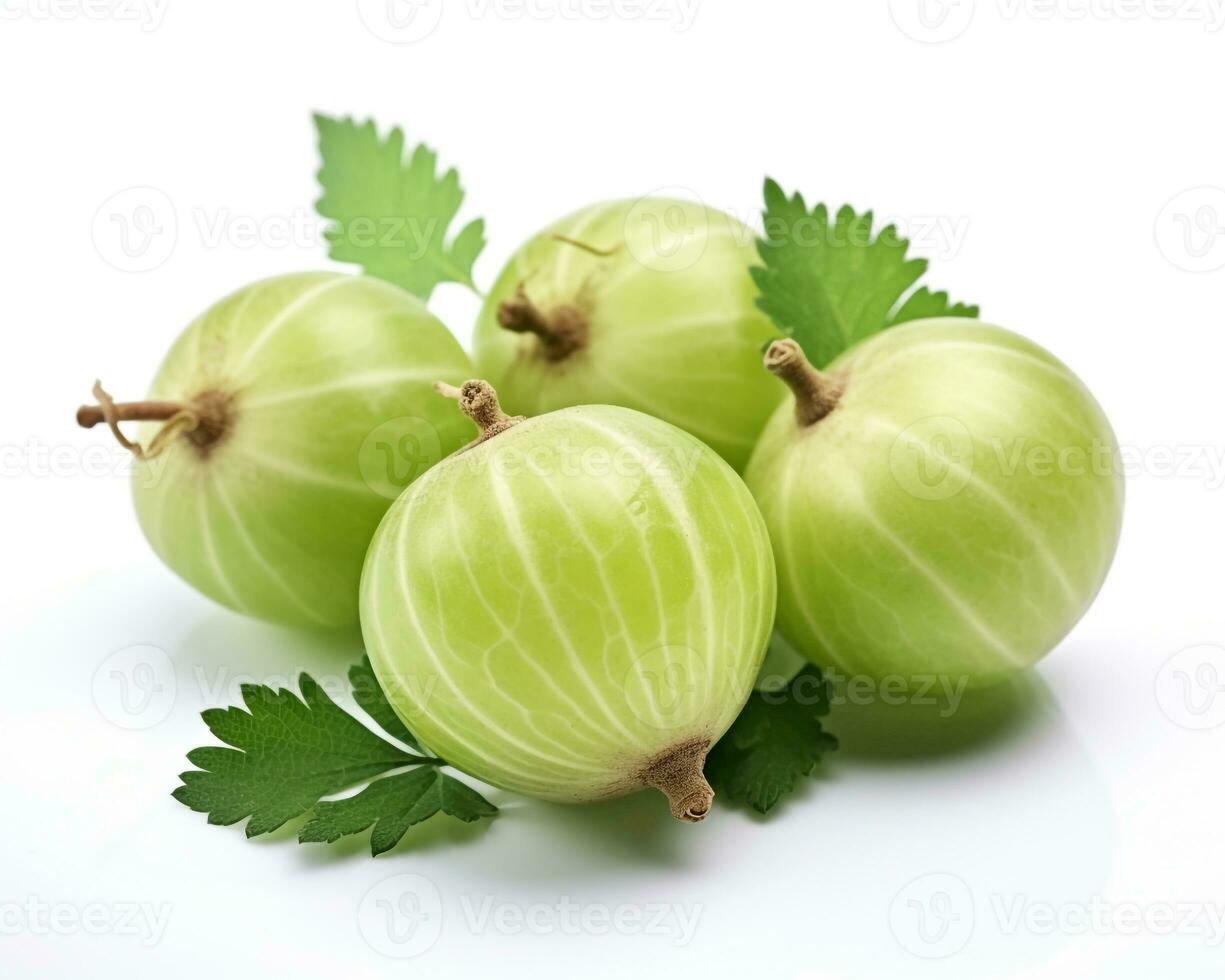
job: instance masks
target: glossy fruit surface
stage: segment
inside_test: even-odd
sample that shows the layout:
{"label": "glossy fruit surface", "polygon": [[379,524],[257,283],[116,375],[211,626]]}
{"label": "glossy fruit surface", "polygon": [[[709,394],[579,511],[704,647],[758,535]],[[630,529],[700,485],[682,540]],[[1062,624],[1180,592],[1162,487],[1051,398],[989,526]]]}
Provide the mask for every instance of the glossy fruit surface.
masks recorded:
{"label": "glossy fruit surface", "polygon": [[779,390],[760,370],[760,347],[779,333],[755,305],[757,293],[748,269],[757,262],[754,232],[731,216],[695,203],[659,197],[602,203],[566,217],[532,238],[510,261],[487,298],[475,332],[474,357],[478,371],[492,382],[508,412],[535,415],[580,404],[610,404],[633,408],[677,425],[706,442],[738,470],[742,469],[767,418],[782,399]]}
{"label": "glossy fruit surface", "polygon": [[705,445],[670,425],[624,408],[587,405],[520,422],[445,461],[414,483],[389,511],[371,547],[362,582],[362,625],[371,661],[385,691],[401,717],[433,752],[489,783],[532,796],[571,803],[606,798],[653,785],[667,793],[676,817],[700,820],[710,803],[700,767],[707,750],[732,723],[748,696],[765,652],[774,612],[775,576],[765,526],[742,480]]}
{"label": "glossy fruit surface", "polygon": [[963,318],[920,321],[887,330],[848,350],[825,370],[820,385],[836,396],[832,411],[810,424],[800,424],[794,404],[783,406],[770,421],[745,475],[768,523],[779,570],[779,630],[812,661],[848,675],[916,680],[937,674],[980,686],[1001,680],[1039,660],[1063,638],[1091,604],[1111,564],[1120,533],[1123,495],[1115,438],[1099,405],[1075,375],[1048,352],[1011,332]]}
{"label": "glossy fruit surface", "polygon": [[[260,618],[296,625],[341,626],[355,622],[361,565],[371,537],[387,507],[409,481],[471,437],[473,427],[431,390],[435,380],[459,381],[471,371],[466,356],[451,334],[416,298],[380,280],[323,272],[287,275],[255,283],[223,299],[193,322],[179,337],[158,371],[149,398],[177,402],[194,409],[203,421],[195,430],[175,435],[160,454],[134,463],[134,497],[140,525],[157,554],[186,581],[223,605]],[[148,445],[164,423],[144,422],[140,440]]]}

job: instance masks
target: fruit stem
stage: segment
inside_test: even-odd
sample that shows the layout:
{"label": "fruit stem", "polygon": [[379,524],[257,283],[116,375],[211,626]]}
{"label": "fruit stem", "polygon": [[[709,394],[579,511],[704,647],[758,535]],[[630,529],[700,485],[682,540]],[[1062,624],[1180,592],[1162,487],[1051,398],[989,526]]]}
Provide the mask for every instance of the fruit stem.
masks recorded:
{"label": "fruit stem", "polygon": [[616,246],[606,249],[602,249],[584,242],[571,238],[567,236],[555,233],[551,236],[555,241],[575,247],[601,258],[607,258],[613,255],[619,250],[620,246]]}
{"label": "fruit stem", "polygon": [[[100,381],[96,381],[92,391],[99,404],[80,406],[76,416],[77,424],[88,429],[105,422],[120,445],[139,459],[149,459],[163,451],[172,434],[196,430],[201,421],[194,411],[180,403],[154,400],[117,404],[102,386]],[[117,425],[121,421],[163,421],[167,423],[155,436],[148,448],[127,439]]]}
{"label": "fruit stem", "polygon": [[837,407],[844,388],[837,378],[819,371],[808,361],[798,343],[790,339],[781,339],[771,343],[765,355],[764,362],[767,369],[785,383],[794,395],[796,418],[801,427],[811,426],[831,413]]}
{"label": "fruit stem", "polygon": [[[115,421],[163,421],[168,420],[183,410],[183,406],[175,402],[150,400],[130,403],[113,403]],[[88,429],[107,421],[105,412],[101,405],[82,405],[77,412],[76,420],[79,426]]]}
{"label": "fruit stem", "polygon": [[462,411],[477,425],[479,432],[478,438],[464,449],[470,448],[490,439],[524,420],[524,416],[510,417],[502,411],[495,391],[489,383],[483,380],[468,380],[459,389],[443,382],[437,382],[434,387],[439,393],[457,400]]}
{"label": "fruit stem", "polygon": [[567,304],[558,307],[550,314],[545,314],[528,297],[524,284],[520,283],[513,298],[502,302],[498,307],[497,319],[500,326],[517,333],[532,333],[540,340],[541,348],[545,358],[551,361],[563,360],[584,346],[587,340],[587,319],[576,306]]}
{"label": "fruit stem", "polygon": [[715,793],[703,775],[703,766],[710,745],[709,741],[695,740],[675,747],[663,753],[649,763],[642,773],[643,782],[660,790],[667,797],[672,816],[686,822],[701,822],[710,811]]}

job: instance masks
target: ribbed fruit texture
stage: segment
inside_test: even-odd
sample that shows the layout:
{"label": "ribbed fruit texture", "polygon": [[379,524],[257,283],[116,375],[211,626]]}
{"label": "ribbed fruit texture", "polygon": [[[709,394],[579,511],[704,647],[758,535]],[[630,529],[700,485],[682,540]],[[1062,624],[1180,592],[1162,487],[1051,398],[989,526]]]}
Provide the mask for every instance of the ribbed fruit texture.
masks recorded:
{"label": "ribbed fruit texture", "polygon": [[980,687],[1005,679],[1046,655],[1084,614],[1104,581],[1119,539],[1124,490],[1114,435],[1098,403],[1075,375],[1044,349],[1006,330],[963,319],[935,319],[892,328],[849,350],[823,372],[840,393],[832,412],[809,426],[801,425],[791,403],[779,409],[768,425],[745,475],[770,529],[779,571],[779,627],[789,642],[819,665],[879,680],[893,675],[919,683],[934,675]]}
{"label": "ribbed fruit texture", "polygon": [[[226,297],[193,322],[178,338],[158,372],[149,397],[212,409],[223,427],[213,441],[202,440],[200,430],[175,437],[162,454],[134,464],[134,494],[139,523],[158,556],[188,583],[225,606],[263,619],[304,626],[342,626],[356,622],[358,585],[365,551],[383,513],[408,482],[471,437],[472,426],[432,391],[435,380],[460,381],[471,372],[468,359],[454,338],[418,299],[383,281],[334,273],[303,273],[260,281]],[[143,423],[140,436],[148,445],[161,423]]]}
{"label": "ribbed fruit texture", "polygon": [[[630,407],[677,425],[706,442],[738,470],[742,469],[765,422],[783,396],[760,369],[760,347],[778,333],[755,305],[757,293],[748,269],[757,262],[754,232],[731,216],[692,202],[648,197],[638,201],[615,201],[593,206],[562,219],[531,239],[508,263],[487,298],[475,331],[474,356],[478,372],[495,386],[507,412],[532,416],[583,403]],[[518,333],[504,326],[508,307],[526,304],[538,315],[541,327],[564,335],[553,344],[520,324]]]}
{"label": "ribbed fruit texture", "polygon": [[568,409],[524,421],[442,463],[410,487],[388,513],[371,547],[362,582],[362,623],[367,647],[381,684],[401,718],[429,747],[462,769],[494,785],[549,800],[580,803],[656,786],[668,794],[677,817],[700,820],[706,809],[685,804],[707,750],[731,724],[745,702],[765,653],[775,607],[775,571],[765,526],[742,480],[710,448],[672,426],[623,407],[595,406]]}

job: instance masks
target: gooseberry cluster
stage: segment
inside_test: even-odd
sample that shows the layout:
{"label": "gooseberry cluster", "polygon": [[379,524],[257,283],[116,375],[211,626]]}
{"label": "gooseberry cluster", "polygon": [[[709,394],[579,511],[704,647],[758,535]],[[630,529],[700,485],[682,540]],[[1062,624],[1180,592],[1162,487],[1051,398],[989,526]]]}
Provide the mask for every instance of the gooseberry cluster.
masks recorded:
{"label": "gooseberry cluster", "polygon": [[[115,403],[100,385],[77,417],[83,426],[105,423],[134,455],[136,516],[155,553],[198,590],[238,612],[294,626],[343,627],[358,619],[377,679],[402,722],[429,750],[485,782],[544,799],[581,803],[655,786],[680,820],[702,820],[713,801],[702,763],[751,695],[773,629],[814,664],[868,677],[954,676],[979,686],[1003,680],[1047,654],[1084,613],[1104,579],[1119,536],[1123,490],[1116,470],[1091,465],[1116,445],[1103,412],[1077,377],[1044,349],[922,289],[895,304],[916,278],[913,261],[887,253],[888,231],[847,246],[849,261],[798,241],[761,240],[732,216],[686,201],[652,198],[595,205],[548,226],[513,256],[483,302],[472,361],[420,297],[395,284],[463,280],[480,245],[480,227],[429,253],[442,271],[401,273],[333,233],[334,252],[376,274],[300,273],[254,283],[223,299],[189,325],[167,354],[145,402]],[[829,231],[850,230],[863,216],[808,210],[768,189],[779,215],[794,207]],[[1041,471],[1025,462],[1032,446],[1088,465]],[[133,440],[119,426],[140,422]]]}

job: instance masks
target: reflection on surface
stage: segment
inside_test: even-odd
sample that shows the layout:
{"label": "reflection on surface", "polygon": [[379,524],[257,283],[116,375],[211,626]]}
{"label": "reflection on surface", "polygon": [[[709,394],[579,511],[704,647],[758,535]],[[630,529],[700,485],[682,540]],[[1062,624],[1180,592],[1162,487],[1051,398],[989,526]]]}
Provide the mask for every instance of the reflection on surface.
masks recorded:
{"label": "reflection on surface", "polygon": [[1029,670],[1006,683],[982,690],[970,690],[946,696],[939,685],[900,703],[884,703],[879,696],[857,699],[852,692],[836,692],[827,727],[836,734],[840,743],[839,756],[867,760],[895,760],[985,751],[1022,738],[1041,725],[1042,714],[1057,710],[1048,687],[1038,673]]}

